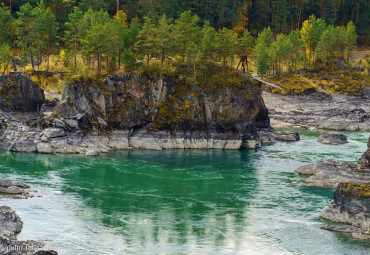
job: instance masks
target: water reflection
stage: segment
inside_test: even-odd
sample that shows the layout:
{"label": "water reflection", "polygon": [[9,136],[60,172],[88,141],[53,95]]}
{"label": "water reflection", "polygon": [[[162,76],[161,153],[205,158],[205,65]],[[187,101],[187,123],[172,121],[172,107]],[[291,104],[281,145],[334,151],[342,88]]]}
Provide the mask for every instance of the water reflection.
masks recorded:
{"label": "water reflection", "polygon": [[246,228],[246,212],[259,184],[255,176],[256,169],[251,162],[251,158],[256,156],[254,151],[242,151],[238,152],[195,150],[189,151],[176,150],[163,152],[143,151],[129,151],[109,154],[98,158],[90,158],[67,155],[15,154],[1,153],[0,158],[5,160],[12,174],[31,176],[36,183],[52,183],[59,186],[64,193],[74,195],[84,202],[84,208],[80,208],[78,214],[87,216],[91,220],[112,229],[124,239],[127,249],[141,247],[149,248],[155,246],[167,249],[172,244],[185,250],[206,245],[210,247],[226,247],[241,242]]}

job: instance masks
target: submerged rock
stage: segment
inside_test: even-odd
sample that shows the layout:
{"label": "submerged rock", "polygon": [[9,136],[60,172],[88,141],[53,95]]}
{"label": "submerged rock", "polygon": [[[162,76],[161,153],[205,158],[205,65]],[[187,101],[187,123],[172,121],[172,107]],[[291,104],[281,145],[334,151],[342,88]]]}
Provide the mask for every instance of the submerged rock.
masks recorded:
{"label": "submerged rock", "polygon": [[370,182],[366,183],[358,184],[347,182],[342,182],[335,191],[334,195],[334,199],[329,206],[320,215],[321,218],[334,222],[346,224],[346,226],[340,225],[341,226],[335,225],[324,224],[320,227],[328,230],[351,233],[353,238],[364,240],[370,240]]}
{"label": "submerged rock", "polygon": [[326,133],[320,136],[317,141],[324,144],[338,145],[348,143],[348,140],[346,136],[342,134],[333,132],[328,132],[330,133]]}

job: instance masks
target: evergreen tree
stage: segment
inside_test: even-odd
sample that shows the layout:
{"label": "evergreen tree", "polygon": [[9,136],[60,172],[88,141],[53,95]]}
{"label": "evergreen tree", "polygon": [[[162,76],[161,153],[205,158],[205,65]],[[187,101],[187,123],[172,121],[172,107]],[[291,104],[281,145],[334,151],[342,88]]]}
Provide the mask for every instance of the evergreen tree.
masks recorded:
{"label": "evergreen tree", "polygon": [[223,68],[225,71],[226,61],[229,56],[230,57],[234,56],[236,53],[236,48],[238,41],[237,37],[233,31],[226,28],[222,28],[224,29],[218,31],[215,38],[216,48],[216,52],[221,59],[222,59],[223,64]]}
{"label": "evergreen tree", "polygon": [[140,32],[138,36],[138,40],[135,46],[136,51],[141,55],[142,55],[146,56],[147,62],[147,66],[149,66],[150,56],[152,54],[155,52],[155,42],[154,40],[155,26],[150,18],[146,17],[144,19],[144,23]]}
{"label": "evergreen tree", "polygon": [[58,24],[55,17],[50,8],[45,9],[45,7],[42,3],[38,8],[40,8],[39,12],[40,14],[38,22],[39,22],[39,27],[41,34],[41,52],[46,50],[47,58],[47,71],[49,68],[49,56],[52,52],[53,48],[58,45],[59,37],[57,36],[58,28]]}
{"label": "evergreen tree", "polygon": [[356,49],[357,43],[357,36],[356,29],[352,21],[351,21],[347,24],[345,34],[345,46],[347,53],[347,61],[349,61],[350,53]]}
{"label": "evergreen tree", "polygon": [[39,14],[37,8],[34,8],[28,3],[20,7],[20,11],[17,14],[18,18],[16,21],[17,28],[16,32],[17,36],[17,42],[18,46],[28,52],[31,59],[32,68],[34,69],[34,62],[33,55],[38,52],[35,49],[40,42],[41,44],[40,33],[38,24],[38,20]]}
{"label": "evergreen tree", "polygon": [[[154,42],[156,53],[161,56],[161,68],[163,68],[164,61],[165,59],[168,55],[169,54],[172,47],[172,41],[173,41],[171,37],[172,27],[173,26],[168,18],[164,15],[163,15],[154,31]],[[189,42],[187,42],[185,46],[189,46]],[[184,54],[186,54],[187,49],[186,47]]]}
{"label": "evergreen tree", "polygon": [[176,46],[176,50],[182,58],[184,64],[186,56],[186,52],[191,42],[195,41],[197,36],[199,35],[199,31],[200,29],[197,25],[199,21],[199,17],[196,15],[192,15],[192,11],[184,11],[180,16],[180,18],[175,21],[174,31],[175,33]]}
{"label": "evergreen tree", "polygon": [[82,31],[83,27],[83,12],[77,7],[75,7],[72,14],[71,12],[68,17],[69,21],[66,24],[65,40],[67,45],[72,46],[73,44],[74,52],[74,67],[76,71],[77,65],[77,54],[78,48],[81,42]]}
{"label": "evergreen tree", "polygon": [[202,28],[201,36],[202,36],[200,44],[200,56],[201,62],[205,63],[205,62],[213,60],[216,46],[215,42],[216,32],[214,28],[210,26],[209,22],[206,22]]}
{"label": "evergreen tree", "polygon": [[301,52],[304,51],[304,47],[302,47],[303,43],[300,37],[300,33],[299,30],[294,30],[289,34],[288,39],[290,41],[292,49],[288,51],[288,53],[290,56],[290,67],[295,73],[297,70],[298,63],[300,63],[304,58],[304,53],[302,56]]}
{"label": "evergreen tree", "polygon": [[10,44],[11,42],[11,34],[13,29],[12,28],[14,20],[9,11],[9,9],[2,4],[0,6],[0,45],[4,43]]}
{"label": "evergreen tree", "polygon": [[253,57],[254,63],[257,69],[257,73],[261,75],[261,77],[268,71],[269,53],[268,48],[265,41],[260,39],[257,39],[256,44],[253,51]]}
{"label": "evergreen tree", "polygon": [[325,28],[325,24],[323,20],[321,19],[316,19],[316,17],[312,15],[311,15],[309,19],[309,20],[304,21],[301,31],[301,37],[305,46],[306,50],[307,57],[309,62],[309,66],[311,66],[311,64],[314,60],[313,58],[316,47],[321,35]]}
{"label": "evergreen tree", "polygon": [[328,26],[323,32],[320,37],[317,47],[316,54],[317,54],[317,58],[322,60],[324,69],[326,70],[326,66],[328,58],[333,52],[335,48],[335,28],[332,26]]}
{"label": "evergreen tree", "polygon": [[1,46],[0,44],[0,67],[4,68],[3,69],[2,74],[4,75],[9,66],[9,62],[10,62],[12,58],[12,54],[11,49],[9,45],[5,43],[4,42]]}

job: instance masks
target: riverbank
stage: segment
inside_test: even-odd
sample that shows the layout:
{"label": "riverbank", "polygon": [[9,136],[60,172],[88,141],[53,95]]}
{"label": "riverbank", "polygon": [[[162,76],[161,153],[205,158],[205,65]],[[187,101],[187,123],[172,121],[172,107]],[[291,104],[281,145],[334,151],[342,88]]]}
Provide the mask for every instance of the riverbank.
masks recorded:
{"label": "riverbank", "polygon": [[319,134],[300,130],[301,140],[297,142],[279,142],[254,150],[132,150],[109,153],[92,158],[77,155],[0,152],[0,176],[19,182],[25,182],[38,192],[36,197],[23,200],[0,198],[1,203],[12,207],[25,223],[18,240],[53,240],[46,245],[60,254],[135,254],[139,253],[198,254],[204,251],[210,254],[293,254],[339,254],[343,253],[367,255],[370,243],[353,240],[350,236],[319,229],[322,222],[319,215],[333,198],[333,189],[327,188],[306,187],[302,176],[294,174],[292,170],[302,165],[325,161],[328,157],[355,163],[365,150],[368,134],[361,132],[348,133],[348,143],[340,146],[330,146],[316,142]]}
{"label": "riverbank", "polygon": [[271,126],[274,128],[295,128],[311,130],[326,130],[349,131],[370,131],[370,99],[352,96],[335,94],[330,95],[326,94],[292,95],[284,95],[276,94],[264,91],[262,95],[266,106],[269,110],[269,116],[271,120]]}

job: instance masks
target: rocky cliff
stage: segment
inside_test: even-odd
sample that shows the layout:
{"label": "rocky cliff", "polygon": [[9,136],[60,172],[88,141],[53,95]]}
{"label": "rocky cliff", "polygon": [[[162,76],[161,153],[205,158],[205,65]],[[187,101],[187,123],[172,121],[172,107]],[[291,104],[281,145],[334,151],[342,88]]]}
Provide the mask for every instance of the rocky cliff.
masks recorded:
{"label": "rocky cliff", "polygon": [[[84,153],[95,154],[112,150],[136,148],[151,149],[192,148],[236,149],[261,147],[261,141],[258,134],[258,130],[270,131],[268,112],[261,96],[261,87],[259,83],[251,81],[237,74],[232,74],[223,81],[219,80],[201,85],[194,85],[183,78],[175,77],[154,77],[143,74],[126,73],[113,75],[100,79],[76,79],[65,86],[63,100],[55,106],[53,114],[30,120],[24,125],[9,117],[3,117],[0,146],[11,151],[20,151],[50,153]],[[28,109],[16,98],[13,103],[13,96],[9,96],[13,110],[19,109],[28,110],[38,109],[44,101],[43,93],[36,97],[39,91],[26,75],[14,74],[4,77],[3,81],[12,77],[18,79],[15,86],[26,87],[32,90],[29,94],[36,101]],[[51,108],[49,101],[42,109]],[[274,140],[268,137],[264,134],[264,140]]]}
{"label": "rocky cliff", "polygon": [[0,109],[7,111],[36,112],[40,110],[41,106],[45,100],[44,91],[40,88],[38,84],[34,83],[28,76],[20,72],[12,72],[6,76],[0,76]]}

